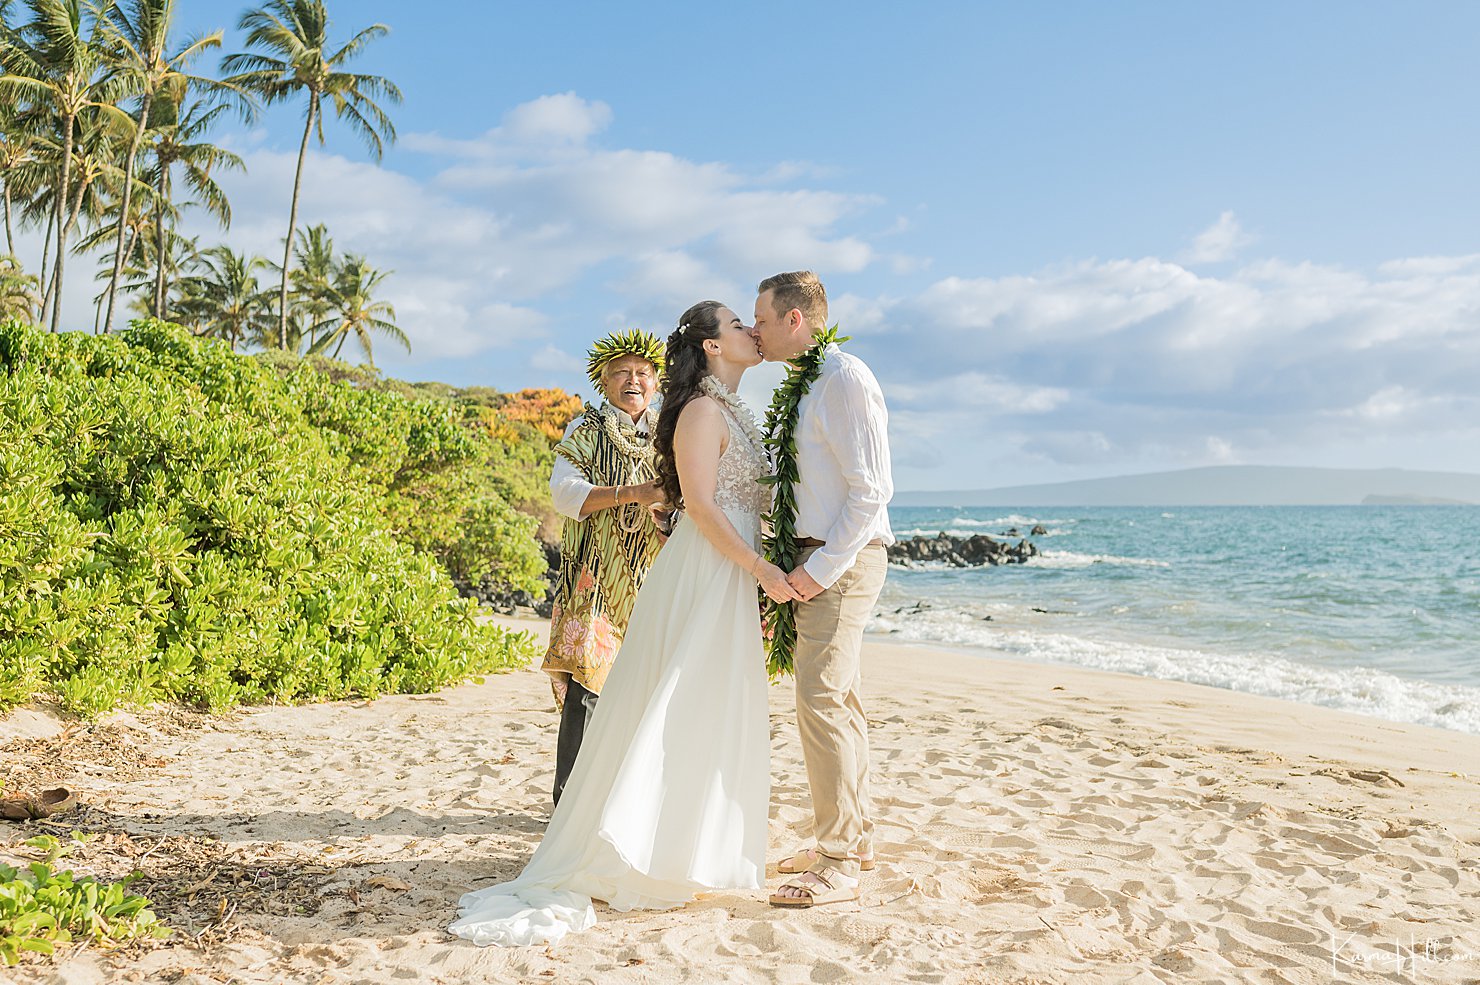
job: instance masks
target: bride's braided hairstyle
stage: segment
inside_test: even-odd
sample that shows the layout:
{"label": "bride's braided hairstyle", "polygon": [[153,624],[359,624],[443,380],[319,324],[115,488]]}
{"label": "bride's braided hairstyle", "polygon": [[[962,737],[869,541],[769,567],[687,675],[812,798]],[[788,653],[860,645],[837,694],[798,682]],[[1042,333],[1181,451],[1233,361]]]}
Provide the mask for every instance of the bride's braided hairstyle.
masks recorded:
{"label": "bride's braided hairstyle", "polygon": [[699,385],[709,371],[707,357],[703,347],[703,341],[719,338],[720,329],[718,313],[725,306],[718,301],[708,300],[697,303],[684,312],[674,332],[667,338],[665,368],[661,380],[662,404],[653,442],[657,451],[657,477],[670,507],[682,508],[682,493],[674,461],[673,442],[679,416],[688,402],[700,394]]}

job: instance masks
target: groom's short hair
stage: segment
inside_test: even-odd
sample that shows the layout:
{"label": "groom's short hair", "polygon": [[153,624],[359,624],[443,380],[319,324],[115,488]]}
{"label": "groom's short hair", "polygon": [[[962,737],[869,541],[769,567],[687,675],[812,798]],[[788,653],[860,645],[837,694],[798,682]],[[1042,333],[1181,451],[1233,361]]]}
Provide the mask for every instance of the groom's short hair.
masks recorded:
{"label": "groom's short hair", "polygon": [[825,288],[816,274],[808,270],[776,274],[761,281],[757,293],[773,292],[772,301],[775,312],[781,316],[794,308],[800,310],[813,330],[826,327],[828,318],[828,304]]}

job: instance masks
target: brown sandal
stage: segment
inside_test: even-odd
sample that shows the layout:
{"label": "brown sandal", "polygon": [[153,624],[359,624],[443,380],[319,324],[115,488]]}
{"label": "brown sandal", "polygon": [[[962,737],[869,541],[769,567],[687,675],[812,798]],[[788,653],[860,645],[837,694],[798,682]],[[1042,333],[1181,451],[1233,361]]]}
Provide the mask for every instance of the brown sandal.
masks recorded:
{"label": "brown sandal", "polygon": [[75,794],[68,788],[60,787],[42,791],[39,795],[17,795],[0,799],[0,818],[15,821],[21,821],[45,818],[68,811],[75,807],[77,802]]}

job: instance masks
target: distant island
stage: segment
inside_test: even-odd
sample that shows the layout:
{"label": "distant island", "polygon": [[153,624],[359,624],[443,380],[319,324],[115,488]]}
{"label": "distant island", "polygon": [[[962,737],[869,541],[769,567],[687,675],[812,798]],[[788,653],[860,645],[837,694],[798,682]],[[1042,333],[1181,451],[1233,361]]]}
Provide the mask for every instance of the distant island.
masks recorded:
{"label": "distant island", "polygon": [[1430,496],[1425,496],[1409,494],[1389,495],[1383,494],[1371,494],[1363,498],[1361,505],[1375,505],[1380,506],[1389,505],[1410,506],[1441,505],[1445,506],[1466,505],[1476,505],[1469,501]]}
{"label": "distant island", "polygon": [[1274,466],[1214,466],[1208,467],[1046,484],[1009,486],[977,490],[901,491],[891,500],[894,506],[1029,506],[1354,505],[1480,505],[1480,474],[1383,469],[1361,470]]}

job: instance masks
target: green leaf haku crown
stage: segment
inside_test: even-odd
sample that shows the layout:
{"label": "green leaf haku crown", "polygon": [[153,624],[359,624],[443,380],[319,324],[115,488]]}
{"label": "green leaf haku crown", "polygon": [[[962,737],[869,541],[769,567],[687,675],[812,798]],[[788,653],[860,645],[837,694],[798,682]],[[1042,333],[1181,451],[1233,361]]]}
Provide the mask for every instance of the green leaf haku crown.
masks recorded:
{"label": "green leaf haku crown", "polygon": [[[794,488],[799,476],[795,438],[800,403],[820,374],[828,346],[848,341],[850,337],[839,337],[836,325],[814,334],[810,348],[791,361],[788,374],[773,395],[764,426],[766,444],[771,452],[776,473],[760,480],[774,486],[772,509],[766,518],[771,532],[762,541],[766,557],[784,571],[792,571],[798,552],[796,542],[796,504]],[[766,604],[764,619],[769,634],[767,669],[773,677],[792,672],[796,638],[795,617],[792,602],[777,603],[762,595]]]}
{"label": "green leaf haku crown", "polygon": [[588,351],[588,376],[599,392],[602,385],[602,375],[606,365],[616,358],[627,355],[637,356],[652,363],[658,373],[662,373],[665,362],[665,347],[663,342],[654,334],[635,328],[625,332],[614,332],[594,343]]}

